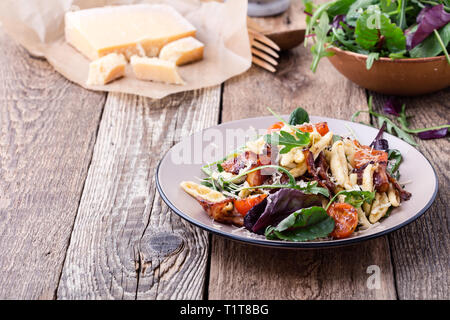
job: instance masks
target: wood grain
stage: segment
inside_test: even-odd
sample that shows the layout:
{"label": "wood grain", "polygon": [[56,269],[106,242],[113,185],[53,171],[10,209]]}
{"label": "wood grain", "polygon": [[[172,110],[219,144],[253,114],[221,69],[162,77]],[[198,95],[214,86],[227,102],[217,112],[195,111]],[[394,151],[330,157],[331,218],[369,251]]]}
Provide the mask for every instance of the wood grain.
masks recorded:
{"label": "wood grain", "polygon": [[[398,295],[400,299],[450,299],[449,291],[450,285],[449,263],[450,249],[449,238],[448,203],[450,202],[449,181],[450,164],[449,160],[450,148],[450,142],[448,138],[432,140],[422,140],[416,139],[419,144],[418,149],[428,158],[435,169],[439,180],[439,190],[435,202],[427,212],[415,222],[393,233],[389,237],[392,253]],[[408,115],[414,116],[410,121],[412,128],[423,128],[448,123],[450,119],[450,88],[440,92],[415,98],[399,98],[399,102],[406,103]],[[387,97],[374,94],[374,105],[380,111]]]}
{"label": "wood grain", "polygon": [[0,247],[0,299],[50,299],[54,297],[57,286],[83,186],[96,137],[96,133],[106,95],[85,90],[71,83],[55,72],[45,60],[31,58],[25,50],[16,44],[0,30]]}
{"label": "wood grain", "polygon": [[[279,15],[271,17],[252,17],[251,21],[255,23],[260,28],[254,28],[261,32],[266,33],[281,32],[294,30],[301,29],[305,29],[306,27],[304,8],[302,1],[294,0],[291,4],[287,11]],[[315,1],[315,3],[319,4],[326,1],[322,0]]]}
{"label": "wood grain", "polygon": [[100,126],[98,137],[80,205],[58,292],[58,299],[202,299],[208,248],[207,234],[171,213],[156,192],[154,178],[155,170],[159,161],[172,145],[182,137],[217,123],[220,103],[220,86],[171,96],[161,100],[152,100],[132,95],[118,94],[109,94]]}
{"label": "wood grain", "polygon": [[[277,250],[244,245],[214,236],[212,246],[209,292],[209,298],[214,299],[396,299],[396,294],[388,244],[386,236],[355,246],[325,250]],[[288,114],[296,107],[303,107],[312,115],[329,116],[348,120],[354,111],[367,105],[365,91],[351,83],[338,74],[326,60],[322,61],[316,74],[312,74],[309,68],[311,57],[307,49],[301,47],[282,57],[279,71],[274,75],[254,67],[246,74],[227,82],[224,87],[222,120],[226,121],[255,116],[268,115],[267,106],[282,114]],[[381,270],[381,289],[367,289],[367,268],[371,265],[378,265]]]}

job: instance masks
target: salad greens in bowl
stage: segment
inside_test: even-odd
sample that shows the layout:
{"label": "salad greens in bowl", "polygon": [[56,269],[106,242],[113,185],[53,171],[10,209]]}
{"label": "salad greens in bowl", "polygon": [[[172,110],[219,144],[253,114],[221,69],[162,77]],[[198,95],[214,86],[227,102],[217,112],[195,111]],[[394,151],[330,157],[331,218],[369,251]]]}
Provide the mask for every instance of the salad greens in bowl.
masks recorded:
{"label": "salad greens in bowl", "polygon": [[305,46],[311,37],[314,43],[310,48],[314,58],[310,68],[315,72],[321,59],[326,56],[340,72],[354,82],[368,89],[384,93],[398,95],[411,95],[427,93],[445,88],[450,85],[450,59],[449,55],[450,31],[450,0],[337,0],[317,5],[310,0],[304,0],[307,24]]}

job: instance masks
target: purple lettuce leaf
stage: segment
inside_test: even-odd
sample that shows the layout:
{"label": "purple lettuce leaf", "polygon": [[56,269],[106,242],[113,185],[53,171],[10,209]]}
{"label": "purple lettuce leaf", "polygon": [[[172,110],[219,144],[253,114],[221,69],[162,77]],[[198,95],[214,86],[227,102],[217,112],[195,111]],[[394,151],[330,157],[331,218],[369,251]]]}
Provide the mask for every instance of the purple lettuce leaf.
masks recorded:
{"label": "purple lettuce leaf", "polygon": [[443,4],[431,7],[427,7],[423,8],[417,17],[416,21],[418,24],[417,30],[413,33],[411,32],[407,33],[407,49],[410,50],[426,39],[433,31],[441,28],[450,22],[450,13],[445,12]]}
{"label": "purple lettuce leaf", "polygon": [[400,116],[400,114],[402,106],[400,102],[395,98],[394,97],[390,97],[386,102],[383,107],[383,109],[384,113],[396,116]]}
{"label": "purple lettuce leaf", "polygon": [[377,135],[369,146],[374,148],[376,150],[388,151],[389,147],[388,141],[385,139],[383,139],[383,134],[386,127],[386,123],[383,123],[383,124],[379,131]]}
{"label": "purple lettuce leaf", "polygon": [[336,29],[342,28],[341,24],[340,26],[340,22],[346,23],[345,22],[345,15],[341,15],[343,14],[334,16],[333,20],[331,24],[332,27]]}
{"label": "purple lettuce leaf", "polygon": [[432,130],[421,132],[417,134],[419,138],[423,140],[436,139],[446,137],[446,136],[448,132],[448,128],[441,128],[443,129]]}
{"label": "purple lettuce leaf", "polygon": [[284,188],[268,196],[265,201],[262,202],[251,209],[244,218],[244,226],[249,230],[259,234],[263,234],[266,227],[269,226],[275,226],[289,215],[302,208],[305,208],[313,206],[321,206],[321,201],[322,197],[320,195],[310,194],[306,194],[299,190]]}

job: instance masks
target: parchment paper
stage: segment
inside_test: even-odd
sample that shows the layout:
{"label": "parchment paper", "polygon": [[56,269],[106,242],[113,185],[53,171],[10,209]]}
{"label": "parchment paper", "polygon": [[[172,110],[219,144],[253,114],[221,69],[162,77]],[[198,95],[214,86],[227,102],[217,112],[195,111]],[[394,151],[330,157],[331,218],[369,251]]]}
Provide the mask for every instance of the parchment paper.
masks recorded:
{"label": "parchment paper", "polygon": [[[224,3],[212,2],[203,2],[199,0],[128,0],[1,0],[0,5],[0,20],[5,31],[14,39],[25,47],[32,55],[45,57],[54,68],[68,79],[88,89],[136,94],[154,98],[160,98],[178,92],[192,90],[219,84],[230,78],[246,71],[251,65],[251,54],[246,25],[247,1],[241,0],[229,0]],[[204,60],[179,67],[179,72],[187,84],[182,86],[139,80],[134,77],[131,67],[127,66],[126,77],[103,86],[87,86],[88,66],[90,61],[74,48],[65,42],[64,31],[64,15],[66,11],[110,5],[129,4],[135,3],[164,3],[172,6],[198,29],[196,38],[205,44]]]}

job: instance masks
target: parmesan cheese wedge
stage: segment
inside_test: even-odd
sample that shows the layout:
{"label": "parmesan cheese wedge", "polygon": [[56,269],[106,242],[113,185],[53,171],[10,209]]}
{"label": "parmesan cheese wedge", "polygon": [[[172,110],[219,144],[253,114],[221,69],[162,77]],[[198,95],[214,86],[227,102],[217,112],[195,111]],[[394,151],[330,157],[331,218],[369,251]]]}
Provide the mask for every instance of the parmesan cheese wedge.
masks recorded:
{"label": "parmesan cheese wedge", "polygon": [[166,45],[161,49],[159,57],[161,59],[174,62],[178,65],[182,65],[203,59],[204,46],[201,42],[191,36],[186,38],[180,39],[172,42]]}
{"label": "parmesan cheese wedge", "polygon": [[167,83],[172,84],[184,84],[183,80],[178,73],[176,65],[174,62],[163,60],[156,58],[140,57],[135,55],[131,57],[131,65],[135,74],[138,79],[144,80],[148,80]]}
{"label": "parmesan cheese wedge", "polygon": [[87,57],[93,60],[113,52],[124,54],[128,58],[141,52],[139,44],[148,56],[156,57],[163,46],[168,43],[186,37],[195,36],[196,28],[191,24],[173,8],[167,5],[159,4],[139,4],[135,5],[128,5],[94,8],[65,13],[65,40]]}
{"label": "parmesan cheese wedge", "polygon": [[87,85],[103,85],[123,76],[124,76],[125,72],[126,60],[123,55],[115,53],[111,53],[90,63],[89,68],[89,73],[87,83]]}
{"label": "parmesan cheese wedge", "polygon": [[226,198],[223,194],[217,191],[211,189],[205,186],[189,181],[184,181],[180,183],[181,188],[186,192],[195,198],[200,198],[200,199],[215,203],[215,202],[219,202],[225,200]]}

